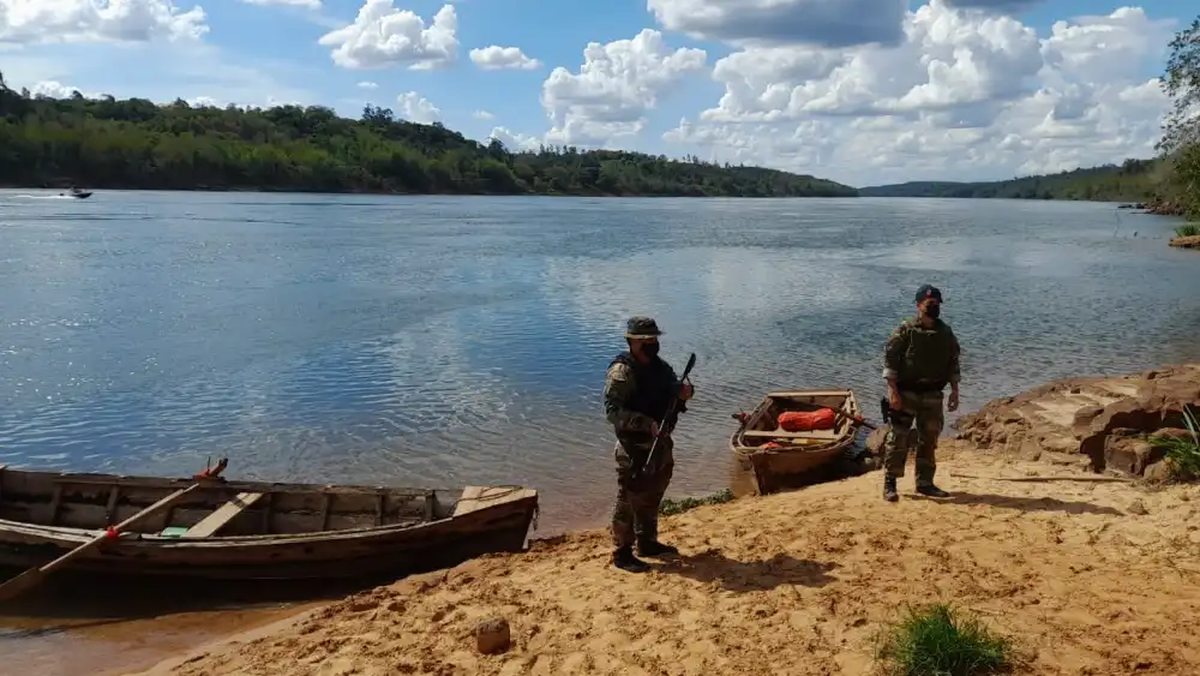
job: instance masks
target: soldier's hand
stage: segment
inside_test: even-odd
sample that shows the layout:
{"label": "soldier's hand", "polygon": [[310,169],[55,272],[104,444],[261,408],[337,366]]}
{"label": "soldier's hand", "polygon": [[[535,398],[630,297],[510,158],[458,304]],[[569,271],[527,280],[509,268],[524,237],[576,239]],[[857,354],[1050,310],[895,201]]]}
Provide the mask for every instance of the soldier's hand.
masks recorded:
{"label": "soldier's hand", "polygon": [[694,390],[691,383],[683,383],[681,389],[680,395],[680,399],[686,401],[692,398]]}
{"label": "soldier's hand", "polygon": [[657,422],[651,422],[651,426],[650,429],[652,437],[659,437],[659,428]]}
{"label": "soldier's hand", "polygon": [[947,406],[948,411],[954,412],[958,408],[959,404],[959,395],[957,391],[952,391],[948,397]]}

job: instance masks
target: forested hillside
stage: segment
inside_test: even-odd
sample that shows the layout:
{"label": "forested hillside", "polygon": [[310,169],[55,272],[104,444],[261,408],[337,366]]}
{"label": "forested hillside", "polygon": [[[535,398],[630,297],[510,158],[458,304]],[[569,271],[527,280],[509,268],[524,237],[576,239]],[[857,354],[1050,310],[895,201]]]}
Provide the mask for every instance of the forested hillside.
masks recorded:
{"label": "forested hillside", "polygon": [[265,109],[194,107],[181,100],[166,106],[142,99],[37,98],[4,86],[0,75],[0,185],[35,187],[83,186],[97,188],[284,190],[290,191],[497,194],[586,194],[678,196],[855,196],[854,188],[830,181],[763,168],[675,160],[640,153],[545,147],[537,152],[512,152],[496,139],[484,145],[438,124],[426,125],[397,120],[391,110],[368,106],[358,120],[343,118],[327,107],[282,106]]}
{"label": "forested hillside", "polygon": [[1147,201],[1154,197],[1160,160],[1128,159],[1121,165],[1106,165],[1045,175],[1037,175],[992,182],[914,182],[859,188],[860,196],[989,198],[1039,199],[1115,201]]}

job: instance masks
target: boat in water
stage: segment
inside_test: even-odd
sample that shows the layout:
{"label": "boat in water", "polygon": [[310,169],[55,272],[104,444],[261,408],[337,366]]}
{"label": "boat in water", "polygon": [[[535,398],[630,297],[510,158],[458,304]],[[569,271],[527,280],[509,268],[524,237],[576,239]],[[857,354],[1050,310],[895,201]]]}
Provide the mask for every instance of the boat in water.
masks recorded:
{"label": "boat in water", "polygon": [[805,390],[769,392],[750,414],[732,414],[740,425],[730,438],[730,447],[740,471],[752,474],[758,495],[776,492],[791,482],[846,457],[856,439],[862,420],[857,400],[853,390]]}
{"label": "boat in water", "polygon": [[93,193],[93,191],[88,191],[82,190],[76,187],[72,187],[68,193],[64,194],[60,192],[60,196],[69,196],[74,198],[83,199],[90,197]]}
{"label": "boat in water", "polygon": [[538,492],[520,487],[467,487],[453,491],[431,489],[225,480],[216,475],[176,478],[19,470],[0,467],[0,566],[34,568],[80,549],[61,565],[66,570],[144,576],[179,576],[209,579],[332,579],[384,574],[402,575],[449,567],[488,552],[523,552],[530,524],[537,516]]}

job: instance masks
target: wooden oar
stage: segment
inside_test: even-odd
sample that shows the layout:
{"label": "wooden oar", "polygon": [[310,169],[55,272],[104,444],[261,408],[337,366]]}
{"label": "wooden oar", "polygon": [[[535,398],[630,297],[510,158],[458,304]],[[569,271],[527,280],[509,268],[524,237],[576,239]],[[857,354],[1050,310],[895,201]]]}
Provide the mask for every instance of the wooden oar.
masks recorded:
{"label": "wooden oar", "polygon": [[202,486],[198,481],[187,487],[176,491],[114,526],[111,534],[107,532],[79,546],[67,553],[40,567],[34,567],[0,585],[0,602],[8,600],[37,585],[51,572],[75,558],[98,546],[111,537],[117,536],[143,519],[172,505],[191,492]]}

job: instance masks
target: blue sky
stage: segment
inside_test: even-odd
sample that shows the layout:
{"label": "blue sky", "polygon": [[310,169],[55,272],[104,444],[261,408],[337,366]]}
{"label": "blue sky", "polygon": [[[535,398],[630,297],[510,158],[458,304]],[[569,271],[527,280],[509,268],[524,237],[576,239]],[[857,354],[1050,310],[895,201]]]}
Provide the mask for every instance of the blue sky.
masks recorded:
{"label": "blue sky", "polygon": [[[1136,5],[1078,0],[929,0],[907,4],[900,0],[652,0],[604,4],[539,0],[167,0],[0,0],[0,65],[10,85],[52,95],[110,93],[114,96],[260,106],[283,102],[326,105],[355,118],[368,101],[419,121],[435,120],[480,140],[494,134],[515,148],[543,143],[622,148],[772,166],[861,185],[902,180],[1004,178],[1014,174],[1056,170],[1150,155],[1166,100],[1150,80],[1160,74],[1169,37],[1200,13],[1180,0],[1147,0]],[[483,68],[506,52],[472,52],[490,47],[509,48],[507,68]]]}

